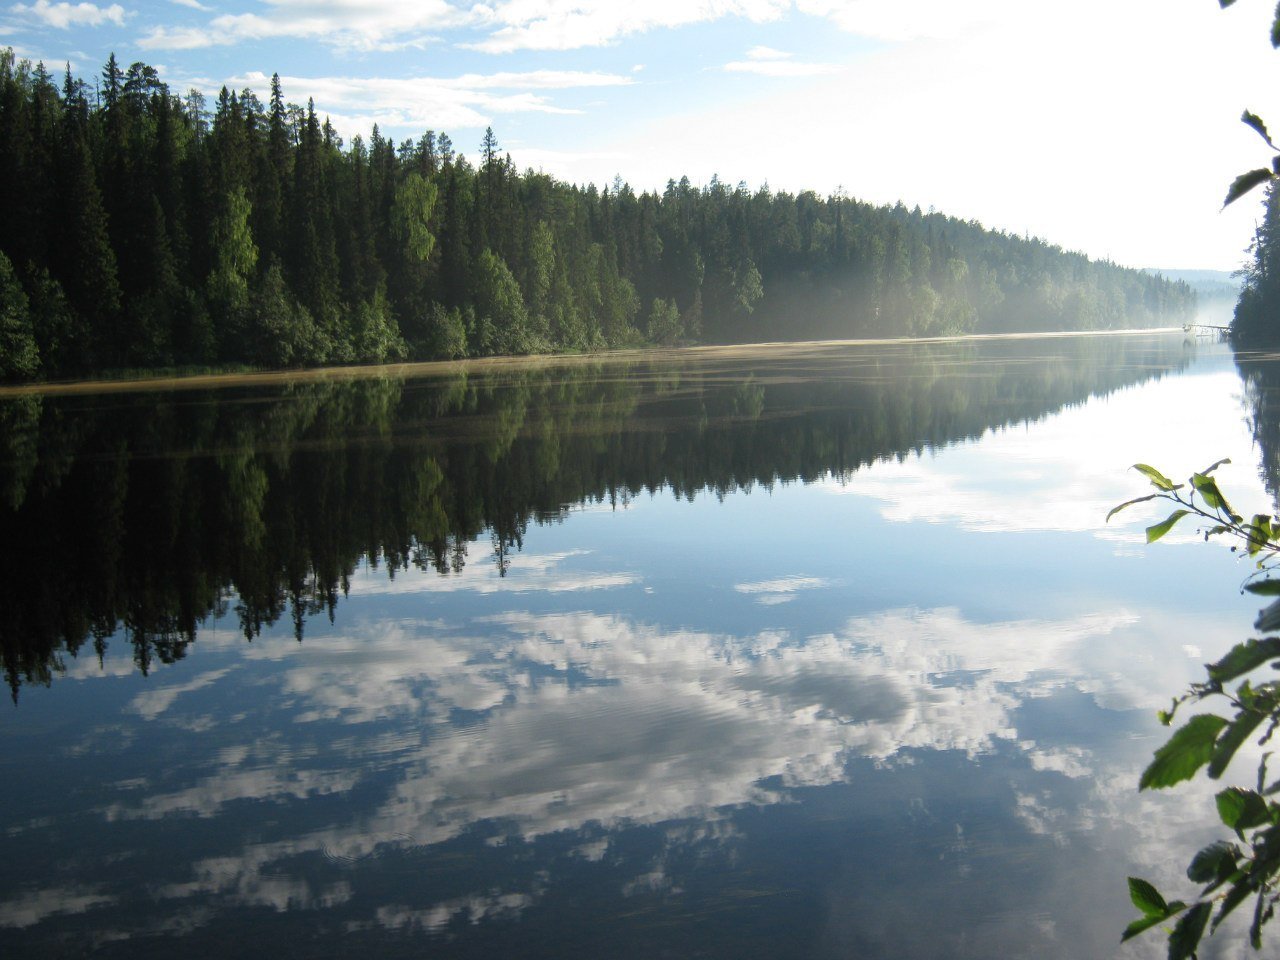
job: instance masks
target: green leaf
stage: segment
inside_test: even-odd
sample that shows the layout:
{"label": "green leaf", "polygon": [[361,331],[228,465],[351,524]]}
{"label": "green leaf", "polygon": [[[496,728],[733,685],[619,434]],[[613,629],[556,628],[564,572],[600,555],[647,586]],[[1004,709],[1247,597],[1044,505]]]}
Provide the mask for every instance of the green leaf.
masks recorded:
{"label": "green leaf", "polygon": [[1225,825],[1239,834],[1244,831],[1271,822],[1271,812],[1265,799],[1255,792],[1236,787],[1232,787],[1217,794],[1216,802],[1220,818]]}
{"label": "green leaf", "polygon": [[1225,841],[1218,841],[1198,851],[1187,870],[1187,875],[1191,882],[1216,885],[1223,882],[1236,871],[1237,860],[1240,854],[1240,847]]}
{"label": "green leaf", "polygon": [[1215,481],[1210,477],[1201,473],[1195,473],[1191,478],[1193,485],[1200,494],[1210,508],[1223,511],[1230,514],[1231,510],[1225,498],[1221,493]]}
{"label": "green leaf", "polygon": [[1265,125],[1261,118],[1247,110],[1245,110],[1241,117],[1241,121],[1256,131],[1268,145],[1274,149],[1278,149],[1272,141]]}
{"label": "green leaf", "polygon": [[1168,711],[1162,710],[1157,711],[1157,717],[1162,726],[1169,727],[1182,701],[1178,697],[1171,700],[1171,706]]}
{"label": "green leaf", "polygon": [[1280,7],[1278,5],[1276,17],[1273,23],[1271,31],[1271,41],[1274,49],[1280,47]]}
{"label": "green leaf", "polygon": [[1245,527],[1249,536],[1248,551],[1250,556],[1254,556],[1269,544],[1274,534],[1270,516],[1265,514],[1256,514],[1250,524]]}
{"label": "green leaf", "polygon": [[1138,503],[1145,502],[1156,498],[1160,494],[1151,494],[1146,496],[1135,498],[1120,504],[1110,510],[1106,517],[1106,523],[1116,514],[1128,507]]}
{"label": "green leaf", "polygon": [[1221,736],[1215,744],[1207,771],[1210,778],[1219,779],[1239,748],[1264,719],[1263,712],[1256,710],[1245,710],[1240,712],[1235,720]]}
{"label": "green leaf", "polygon": [[1271,633],[1280,631],[1280,598],[1271,603],[1260,612],[1254,623],[1254,628],[1265,633]]}
{"label": "green leaf", "polygon": [[1167,519],[1146,529],[1146,542],[1150,544],[1156,542],[1168,533],[1181,518],[1188,515],[1189,511],[1182,509],[1177,509]]}
{"label": "green leaf", "polygon": [[1161,914],[1148,915],[1132,922],[1126,928],[1122,937],[1122,943],[1127,941],[1147,930],[1164,922],[1168,918]]}
{"label": "green leaf", "polygon": [[1194,957],[1212,910],[1212,903],[1203,902],[1195,905],[1181,917],[1170,936],[1168,956],[1169,960],[1190,960]]}
{"label": "green leaf", "polygon": [[1168,787],[1193,777],[1198,770],[1210,760],[1215,740],[1219,733],[1229,722],[1220,716],[1206,714],[1194,717],[1174,734],[1167,743],[1156,751],[1152,762],[1143,773],[1140,782],[1140,789]]}
{"label": "green leaf", "polygon": [[[1206,667],[1210,680],[1220,683],[1225,683],[1235,679],[1255,669],[1270,660],[1280,658],[1280,638],[1269,638],[1264,640],[1251,639],[1236,645],[1219,661]],[[1280,581],[1267,581],[1279,586]]]}
{"label": "green leaf", "polygon": [[1258,186],[1271,180],[1273,176],[1272,170],[1268,168],[1257,168],[1238,176],[1231,185],[1222,206],[1226,207]]}
{"label": "green leaf", "polygon": [[1146,916],[1158,916],[1162,919],[1166,917],[1169,907],[1165,900],[1152,884],[1140,878],[1129,877],[1128,882],[1130,897],[1135,907]]}
{"label": "green leaf", "polygon": [[1220,7],[1224,9],[1233,4],[1236,0],[1219,0],[1220,4]]}
{"label": "green leaf", "polygon": [[1275,902],[1274,898],[1269,901],[1263,891],[1259,891],[1255,906],[1254,916],[1250,928],[1250,942],[1255,951],[1260,951],[1262,947],[1262,935],[1261,930],[1263,925],[1270,921],[1274,914]]}
{"label": "green leaf", "polygon": [[1213,922],[1213,928],[1216,930],[1220,923],[1242,902],[1250,895],[1252,889],[1247,882],[1239,882],[1232,885],[1226,892],[1222,899],[1220,908]]}
{"label": "green leaf", "polygon": [[1182,485],[1176,485],[1159,471],[1149,465],[1141,463],[1136,463],[1131,467],[1142,473],[1159,489],[1167,492],[1179,489]]}
{"label": "green leaf", "polygon": [[1267,579],[1246,584],[1244,589],[1249,592],[1257,595],[1268,596],[1280,596],[1280,579]]}

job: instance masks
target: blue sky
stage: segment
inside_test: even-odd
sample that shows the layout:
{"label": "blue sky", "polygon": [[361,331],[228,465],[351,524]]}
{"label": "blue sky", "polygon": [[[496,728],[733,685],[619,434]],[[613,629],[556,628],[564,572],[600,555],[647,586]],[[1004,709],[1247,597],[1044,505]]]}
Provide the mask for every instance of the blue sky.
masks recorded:
{"label": "blue sky", "polygon": [[1253,201],[1219,213],[1225,187],[1237,173],[1270,160],[1265,146],[1237,120],[1244,107],[1280,122],[1280,55],[1267,44],[1270,3],[1246,0],[1223,12],[1214,0],[1082,0],[1066,5],[1017,0],[499,0],[119,0],[112,2],[0,1],[0,45],[91,78],[112,50],[124,64],[144,59],[177,90],[250,86],[264,96],[271,72],[280,72],[288,100],[311,98],[347,138],[377,124],[397,140],[433,128],[473,155],[487,124],[520,167],[535,167],[572,181],[606,183],[618,174],[639,188],[659,188],[673,176],[828,193],[839,189],[876,203],[904,200],[1132,265],[1232,269],[1240,264],[1259,212]]}

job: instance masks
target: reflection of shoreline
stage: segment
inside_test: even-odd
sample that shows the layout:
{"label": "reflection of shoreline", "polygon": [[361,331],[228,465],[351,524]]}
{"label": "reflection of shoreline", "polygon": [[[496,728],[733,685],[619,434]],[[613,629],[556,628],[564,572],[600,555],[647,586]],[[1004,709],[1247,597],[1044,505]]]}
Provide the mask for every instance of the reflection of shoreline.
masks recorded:
{"label": "reflection of shoreline", "polygon": [[355,381],[369,379],[403,380],[504,370],[540,372],[583,364],[603,364],[683,360],[803,359],[826,356],[843,348],[981,342],[1168,335],[1182,332],[1179,327],[1110,330],[975,334],[947,337],[935,337],[765,342],[760,343],[621,350],[581,354],[554,354],[319,368],[289,371],[262,371],[132,379],[80,381],[22,385],[0,385],[0,397],[84,395],[118,393],[161,392]]}
{"label": "reflection of shoreline", "polygon": [[564,518],[566,505],[616,502],[644,491],[669,490],[682,497],[849,476],[871,463],[977,437],[995,426],[1030,422],[1103,393],[1185,368],[1191,355],[1176,336],[1021,337],[839,348],[829,344],[700,349],[711,360],[609,362],[583,357],[547,377],[525,361],[497,362],[449,377],[292,382],[277,390],[116,395],[97,398],[27,396],[0,404],[1,543],[24,545],[0,553],[0,651],[11,690],[50,678],[55,652],[103,642],[123,625],[140,669],[182,658],[201,624],[233,598],[245,637],[290,617],[300,639],[309,618],[335,609],[360,561],[455,574],[467,564],[469,546],[487,534],[501,574],[519,550],[530,524]]}

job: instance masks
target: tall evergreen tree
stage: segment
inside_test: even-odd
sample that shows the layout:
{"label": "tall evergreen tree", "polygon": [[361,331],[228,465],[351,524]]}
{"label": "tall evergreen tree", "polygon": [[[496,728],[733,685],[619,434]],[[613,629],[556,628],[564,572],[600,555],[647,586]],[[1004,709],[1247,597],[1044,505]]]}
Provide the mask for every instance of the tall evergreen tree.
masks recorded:
{"label": "tall evergreen tree", "polygon": [[40,361],[27,298],[8,258],[0,252],[0,380],[25,380],[34,378],[40,372]]}

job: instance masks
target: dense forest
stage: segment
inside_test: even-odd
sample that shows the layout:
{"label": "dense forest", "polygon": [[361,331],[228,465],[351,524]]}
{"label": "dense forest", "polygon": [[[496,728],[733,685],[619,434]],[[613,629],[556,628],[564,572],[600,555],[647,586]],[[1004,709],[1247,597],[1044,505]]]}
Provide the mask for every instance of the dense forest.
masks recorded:
{"label": "dense forest", "polygon": [[1232,339],[1237,345],[1245,347],[1275,346],[1280,339],[1280,260],[1280,192],[1273,183],[1267,187],[1263,218],[1257,227],[1250,249],[1250,259],[1243,272],[1243,282],[1231,327]]}
{"label": "dense forest", "polygon": [[978,331],[1135,327],[1185,320],[1195,299],[1188,286],[920,209],[874,206],[852,198],[670,181],[663,193],[637,193],[620,180],[603,189],[570,185],[533,171],[518,172],[488,130],[473,166],[442,132],[395,144],[377,130],[346,144],[313,107],[287,103],[276,76],[264,102],[253,90],[223,90],[212,105],[196,90],[177,96],[146,63],[122,68],[113,56],[91,84],[67,71],[60,80],[8,51],[0,53],[0,211],[0,379],[61,378],[125,369],[217,365],[280,367],[606,348],[631,345],[955,334]]}
{"label": "dense forest", "polygon": [[[1105,338],[1059,340],[1048,363],[1043,344],[1025,341],[902,344],[892,349],[850,348],[797,358],[786,351],[727,360],[690,353],[666,360],[584,358],[538,369],[505,366],[444,376],[295,382],[283,387],[63,396],[28,395],[0,401],[0,541],[24,546],[0,556],[0,661],[15,700],[22,684],[48,682],[64,656],[123,639],[141,670],[181,658],[209,616],[234,616],[246,638],[283,619],[301,640],[307,618],[333,613],[356,566],[366,560],[395,574],[413,567],[447,577],[463,569],[476,542],[501,573],[533,524],[556,522],[580,503],[619,503],[650,491],[690,498],[783,483],[847,477],[867,464],[977,436],[994,427],[1036,420],[1069,405],[1183,367],[1191,354],[1179,339]],[[970,373],[981,358],[984,375]]]}

